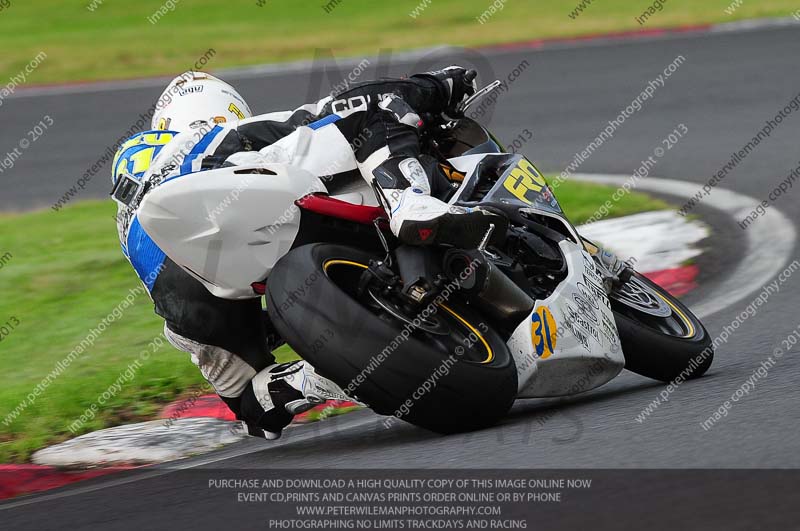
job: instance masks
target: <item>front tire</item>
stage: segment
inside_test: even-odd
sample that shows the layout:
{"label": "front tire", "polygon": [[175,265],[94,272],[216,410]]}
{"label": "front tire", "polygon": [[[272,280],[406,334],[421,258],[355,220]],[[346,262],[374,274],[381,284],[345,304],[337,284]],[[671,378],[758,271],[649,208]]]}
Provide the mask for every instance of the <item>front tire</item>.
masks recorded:
{"label": "front tire", "polygon": [[[712,363],[714,354],[711,338],[699,319],[683,304],[659,286],[638,273],[634,273],[629,283],[641,292],[642,304],[637,306],[633,297],[616,291],[611,293],[610,298],[626,362],[625,368],[635,373],[668,383],[678,378],[682,380],[700,377],[708,370]],[[659,308],[669,308],[669,316],[658,316]],[[647,297],[652,298],[647,309]]]}
{"label": "front tire", "polygon": [[[409,328],[387,304],[383,310],[358,294],[357,286],[363,272],[376,257],[355,248],[322,243],[315,243],[297,248],[281,259],[272,271],[267,283],[267,304],[270,317],[285,340],[320,373],[382,415],[400,414],[401,419],[440,433],[451,433],[483,428],[494,424],[507,413],[516,397],[517,383],[516,366],[507,347],[498,334],[481,323],[480,317],[465,305],[458,302],[456,293],[435,311],[436,325]],[[457,346],[468,332],[477,335],[472,349],[457,355]]]}

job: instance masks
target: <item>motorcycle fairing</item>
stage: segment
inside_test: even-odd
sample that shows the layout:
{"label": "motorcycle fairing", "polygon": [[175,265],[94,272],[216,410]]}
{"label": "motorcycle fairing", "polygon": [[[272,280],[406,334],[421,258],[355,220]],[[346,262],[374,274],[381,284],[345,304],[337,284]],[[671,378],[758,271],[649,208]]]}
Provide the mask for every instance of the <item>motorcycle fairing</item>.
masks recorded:
{"label": "motorcycle fairing", "polygon": [[559,215],[563,215],[560,205],[543,177],[536,167],[522,155],[514,155],[493,187],[482,200],[486,202],[492,202],[496,201],[510,203],[514,202],[524,206]]}
{"label": "motorcycle fairing", "polygon": [[290,250],[299,230],[301,213],[295,201],[311,193],[327,191],[322,181],[308,171],[283,164],[267,164],[256,167],[236,166],[194,173],[166,182],[150,191],[144,198],[137,211],[140,222],[147,233],[172,260],[204,284],[211,293],[221,298],[238,299],[257,297],[251,285],[266,278],[278,260]]}
{"label": "motorcycle fairing", "polygon": [[469,200],[469,193],[476,188],[477,181],[490,178],[496,181],[490,190],[480,201],[489,203],[496,202],[514,204],[564,218],[563,212],[555,196],[544,178],[535,166],[523,156],[507,154],[473,154],[449,159],[450,163],[468,176],[450,202]]}
{"label": "motorcycle fairing", "polygon": [[[547,299],[537,301],[532,312],[515,330],[507,343],[517,366],[520,398],[562,396],[590,390],[606,383],[618,375],[624,366],[624,359],[614,318],[598,269],[590,254],[585,251],[580,236],[564,214],[538,170],[521,156],[482,154],[464,155],[450,159],[451,164],[467,175],[465,182],[481,179],[481,161],[489,157],[505,157],[505,165],[496,182],[482,201],[512,204],[542,216],[559,221],[570,238],[558,243],[568,266],[568,276]],[[548,335],[546,314],[550,315],[555,325],[556,333],[554,339]],[[553,346],[548,356],[538,351],[544,343]],[[451,200],[451,204],[462,200],[461,190],[468,188],[464,185]]]}
{"label": "motorcycle fairing", "polygon": [[568,395],[590,390],[606,383],[618,375],[625,365],[614,318],[598,269],[590,255],[580,245],[565,239],[559,245],[567,263],[569,274],[548,298],[537,301],[532,312],[515,330],[507,343],[517,365],[520,398],[548,397]]}

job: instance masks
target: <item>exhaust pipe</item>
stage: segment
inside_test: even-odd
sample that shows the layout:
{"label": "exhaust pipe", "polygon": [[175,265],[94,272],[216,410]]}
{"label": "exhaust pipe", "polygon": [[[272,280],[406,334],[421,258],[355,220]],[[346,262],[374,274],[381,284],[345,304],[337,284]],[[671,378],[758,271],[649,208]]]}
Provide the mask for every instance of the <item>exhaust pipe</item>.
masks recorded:
{"label": "exhaust pipe", "polygon": [[485,312],[490,316],[502,321],[509,320],[517,324],[532,311],[535,301],[478,250],[450,249],[444,256],[444,271],[449,280],[458,284],[462,292],[470,298],[481,302],[481,311]]}

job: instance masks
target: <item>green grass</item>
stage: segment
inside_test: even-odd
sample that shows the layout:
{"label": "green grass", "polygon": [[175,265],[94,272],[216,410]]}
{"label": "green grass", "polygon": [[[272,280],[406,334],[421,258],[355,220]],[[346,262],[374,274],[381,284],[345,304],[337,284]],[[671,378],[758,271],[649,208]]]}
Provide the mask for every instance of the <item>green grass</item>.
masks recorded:
{"label": "green grass", "polygon": [[[13,317],[21,323],[0,344],[0,463],[25,460],[34,449],[71,435],[66,427],[82,415],[97,399],[162,331],[163,322],[154,315],[149,298],[144,293],[73,363],[7,428],[2,421],[54,367],[58,361],[63,359],[134,289],[140,285],[132,269],[121,254],[112,217],[115,209],[111,202],[81,202],[58,213],[49,210],[12,216],[0,216],[0,237],[3,252],[8,251],[14,255],[0,270],[0,325]],[[186,353],[179,353],[166,343],[141,366],[130,382],[101,408],[97,417],[85,425],[79,433],[103,427],[153,416],[162,404],[204,381]]]}
{"label": "green grass", "polygon": [[624,216],[646,211],[666,209],[670,208],[668,204],[660,200],[644,194],[635,192],[622,196],[618,202],[611,201],[611,207],[607,216],[603,216],[597,209],[612,197],[617,188],[594,184],[570,181],[565,181],[558,186],[554,193],[558,199],[564,211],[576,226],[590,219],[598,220]]}
{"label": "green grass", "polygon": [[[209,47],[217,51],[207,69],[314,57],[320,49],[337,57],[377,53],[381,49],[399,50],[441,44],[470,46],[554,36],[570,36],[641,28],[635,19],[653,2],[649,0],[596,0],[574,19],[568,16],[581,0],[557,0],[535,3],[507,0],[504,8],[481,25],[476,19],[490,7],[491,0],[429,0],[429,6],[413,19],[409,13],[425,0],[400,2],[377,2],[373,0],[341,0],[328,14],[322,6],[329,2],[300,2],[288,0],[267,0],[262,8],[253,0],[229,4],[212,0],[182,0],[154,25],[147,20],[164,4],[164,0],[104,0],[93,13],[86,8],[92,0],[69,2],[50,0],[23,1],[13,0],[10,7],[0,12],[0,84],[18,72],[42,50],[48,58],[28,79],[28,83],[120,78],[172,73],[188,69]],[[747,1],[730,16],[723,12],[732,0],[671,0],[646,23],[648,28],[739,20],[746,18],[789,15],[798,8],[796,0],[771,0]]]}
{"label": "green grass", "polygon": [[[20,322],[0,344],[0,463],[27,460],[31,452],[46,445],[72,436],[68,428],[115,382],[161,332],[164,323],[153,312],[149,298],[143,293],[103,332],[91,347],[64,370],[8,427],[1,422],[68,353],[140,284],[132,269],[121,254],[113,219],[116,207],[109,201],[90,201],[73,204],[57,214],[49,210],[0,216],[0,255],[12,254],[0,270],[0,326],[13,318]],[[189,357],[165,343],[150,356],[116,394],[101,405],[95,418],[84,425],[77,433],[154,417],[163,405],[198,388],[204,382]],[[564,208],[577,223],[593,214],[596,207],[614,193],[611,187],[566,182],[557,191]],[[663,203],[635,192],[622,199],[611,213],[615,216],[667,206]],[[295,354],[285,346],[276,353],[282,361]]]}

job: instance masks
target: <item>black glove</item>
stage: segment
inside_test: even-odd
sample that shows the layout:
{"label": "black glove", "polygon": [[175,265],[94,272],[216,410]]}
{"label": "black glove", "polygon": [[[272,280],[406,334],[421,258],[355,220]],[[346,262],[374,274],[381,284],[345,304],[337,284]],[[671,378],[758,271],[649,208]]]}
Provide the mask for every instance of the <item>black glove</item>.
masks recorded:
{"label": "black glove", "polygon": [[423,73],[412,76],[433,79],[439,82],[440,87],[443,92],[445,104],[445,112],[452,117],[456,112],[457,107],[462,101],[476,92],[477,88],[475,81],[478,73],[474,70],[468,70],[459,66],[451,66],[442,70]]}

